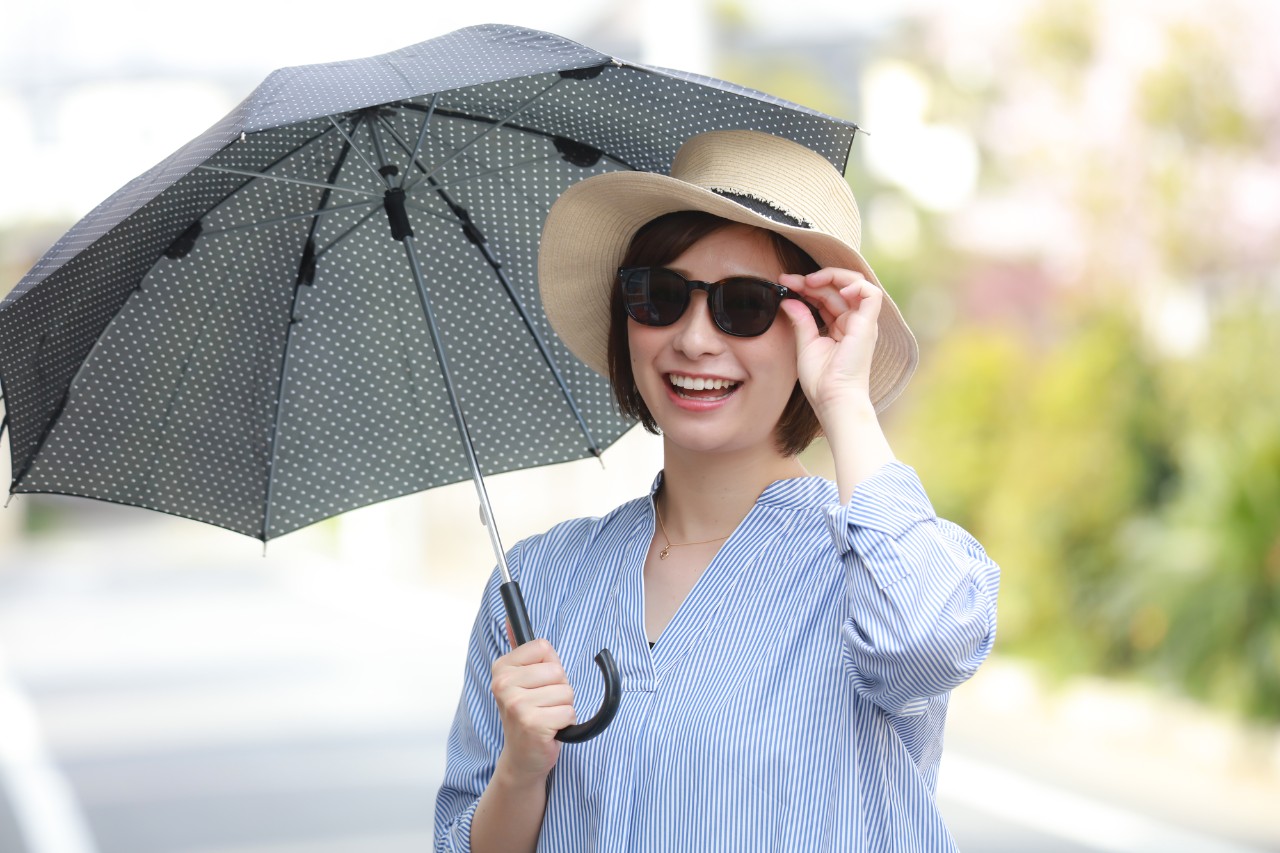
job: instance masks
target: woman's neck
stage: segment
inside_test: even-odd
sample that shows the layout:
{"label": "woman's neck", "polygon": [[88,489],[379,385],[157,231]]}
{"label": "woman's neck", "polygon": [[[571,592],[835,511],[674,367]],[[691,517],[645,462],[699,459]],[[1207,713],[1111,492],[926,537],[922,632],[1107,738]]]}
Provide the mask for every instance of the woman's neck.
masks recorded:
{"label": "woman's neck", "polygon": [[728,534],[739,524],[765,489],[776,480],[806,476],[807,472],[797,458],[756,452],[739,454],[690,453],[668,443],[664,447],[664,465],[663,484],[658,500],[666,530],[672,541],[695,541]]}

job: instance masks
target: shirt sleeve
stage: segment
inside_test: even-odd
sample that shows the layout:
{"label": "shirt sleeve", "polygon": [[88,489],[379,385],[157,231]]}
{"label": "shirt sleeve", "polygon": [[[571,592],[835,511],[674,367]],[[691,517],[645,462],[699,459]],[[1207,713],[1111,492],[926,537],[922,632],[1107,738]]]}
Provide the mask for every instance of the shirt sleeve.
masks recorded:
{"label": "shirt sleeve", "polygon": [[840,632],[858,693],[893,715],[924,714],[930,700],[966,681],[986,658],[995,639],[999,570],[975,539],[957,525],[938,518],[914,470],[900,462],[889,463],[859,485],[847,505],[830,507],[826,518],[845,570],[847,612]]}
{"label": "shirt sleeve", "polygon": [[440,853],[462,853],[471,849],[471,825],[478,803],[494,772],[503,744],[503,733],[497,705],[490,688],[492,663],[508,650],[503,619],[505,614],[498,591],[498,575],[495,571],[486,588],[469,640],[462,693],[448,739],[445,776],[437,796],[435,818],[435,852]]}

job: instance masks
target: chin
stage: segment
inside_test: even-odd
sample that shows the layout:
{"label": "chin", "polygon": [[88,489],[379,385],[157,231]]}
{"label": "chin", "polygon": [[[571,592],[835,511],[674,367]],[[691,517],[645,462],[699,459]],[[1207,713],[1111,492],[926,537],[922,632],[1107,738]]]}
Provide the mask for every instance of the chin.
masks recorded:
{"label": "chin", "polygon": [[[739,434],[727,436],[723,429],[711,428],[698,428],[690,429],[687,425],[677,424],[670,430],[659,424],[665,442],[674,447],[687,452],[713,455],[724,454],[740,454],[765,450],[771,453],[780,453],[774,429],[764,434]],[[705,427],[714,427],[710,423]]]}

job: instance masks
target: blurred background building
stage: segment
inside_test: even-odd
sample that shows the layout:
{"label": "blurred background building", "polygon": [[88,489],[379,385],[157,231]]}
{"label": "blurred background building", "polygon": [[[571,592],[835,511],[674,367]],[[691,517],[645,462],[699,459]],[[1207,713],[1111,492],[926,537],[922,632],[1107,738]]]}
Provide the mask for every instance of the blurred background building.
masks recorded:
{"label": "blurred background building", "polygon": [[[885,420],[898,456],[917,467],[940,513],[973,531],[1005,569],[998,660],[955,700],[961,742],[1013,762],[1024,747],[1068,784],[1110,798],[1129,785],[1148,812],[1176,813],[1201,828],[1225,819],[1240,842],[1280,850],[1280,698],[1280,180],[1280,6],[1263,0],[1038,0],[861,4],[763,1],[494,3],[481,11],[392,1],[369,8],[234,1],[199,11],[140,0],[110,4],[52,0],[6,7],[0,45],[0,293],[5,293],[78,216],[229,111],[271,68],[381,53],[472,23],[501,21],[551,30],[624,58],[706,72],[856,120],[862,127],[848,176],[864,212],[864,251],[921,339],[921,371]],[[491,561],[467,483],[350,513],[271,543],[268,565],[318,564],[447,590],[467,623]],[[98,577],[104,541],[176,571],[193,561],[241,565],[258,544],[190,522],[69,498],[22,495],[0,513],[0,613],[17,614],[30,591],[22,560],[52,560],[58,578]],[[646,489],[661,460],[655,440],[634,432],[605,455],[606,473],[594,461],[494,478],[491,487],[507,544],[567,516],[597,513]],[[6,650],[19,665],[36,628],[0,624],[0,677]],[[1189,814],[1207,785],[1217,790],[1216,817]],[[828,470],[820,446],[806,454],[812,471]],[[1100,754],[1115,758],[1115,769],[1083,769]],[[440,692],[455,695],[457,658]],[[1102,846],[1078,849],[1229,849]],[[10,476],[5,442],[0,477]]]}

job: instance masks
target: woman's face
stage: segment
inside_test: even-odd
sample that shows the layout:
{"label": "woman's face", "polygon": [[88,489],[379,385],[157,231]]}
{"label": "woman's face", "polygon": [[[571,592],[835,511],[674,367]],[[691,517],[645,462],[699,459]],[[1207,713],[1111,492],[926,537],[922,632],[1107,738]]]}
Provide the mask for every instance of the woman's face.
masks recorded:
{"label": "woman's face", "polygon": [[[695,291],[683,316],[669,327],[649,327],[627,318],[630,358],[636,386],[667,441],[691,451],[725,452],[768,447],[776,454],[775,429],[797,380],[795,341],[790,321],[780,315],[763,335],[750,338],[734,337],[721,332],[711,320],[704,291]],[[767,233],[745,225],[731,225],[707,235],[665,266],[692,280],[714,282],[730,276],[745,275],[776,282],[783,270]]]}

